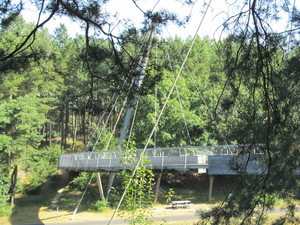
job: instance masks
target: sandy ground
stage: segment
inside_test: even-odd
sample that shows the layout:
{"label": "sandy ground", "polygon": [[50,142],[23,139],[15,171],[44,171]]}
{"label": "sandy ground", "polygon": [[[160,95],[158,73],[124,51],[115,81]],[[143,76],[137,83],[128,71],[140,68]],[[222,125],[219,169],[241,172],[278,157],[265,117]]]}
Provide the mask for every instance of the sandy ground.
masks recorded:
{"label": "sandy ground", "polygon": [[[104,212],[99,213],[83,212],[79,212],[75,214],[68,212],[59,211],[59,210],[55,211],[55,210],[51,211],[41,208],[39,215],[41,221],[46,224],[62,222],[72,222],[70,221],[76,222],[87,221],[110,220],[114,212],[113,210],[109,210]],[[166,218],[174,216],[183,215],[196,215],[197,211],[201,209],[204,210],[208,210],[211,206],[204,204],[191,204],[190,208],[186,208],[182,209],[182,208],[175,209],[168,205],[156,205],[151,209],[150,214],[154,217],[164,217]],[[125,219],[117,213],[114,219]]]}
{"label": "sandy ground", "polygon": [[[51,207],[54,209],[50,211],[45,208],[41,208],[39,214],[39,219],[44,223],[49,223],[66,222],[75,221],[79,222],[84,221],[109,220],[110,220],[115,212],[111,210],[99,213],[83,212],[74,213],[60,211],[57,207],[57,203],[59,199],[63,194],[64,189],[60,189],[57,193],[52,202]],[[152,215],[152,217],[165,217],[165,218],[173,216],[184,215],[195,215],[199,209],[207,210],[212,206],[205,204],[190,204],[190,208],[179,208],[175,209],[170,206],[172,205],[156,205],[151,208],[151,211],[147,212],[148,215]],[[123,212],[117,212],[114,217],[114,219],[120,219],[125,218],[119,215]]]}

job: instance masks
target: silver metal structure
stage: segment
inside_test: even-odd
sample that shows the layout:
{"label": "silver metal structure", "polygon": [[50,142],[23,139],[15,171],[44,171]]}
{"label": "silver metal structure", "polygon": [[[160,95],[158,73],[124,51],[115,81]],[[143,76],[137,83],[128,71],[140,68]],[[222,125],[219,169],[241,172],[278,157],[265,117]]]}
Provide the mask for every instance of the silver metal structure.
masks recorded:
{"label": "silver metal structure", "polygon": [[[248,146],[244,145],[222,145],[220,146],[200,146],[180,147],[158,148],[149,148],[145,151],[146,159],[145,166],[150,169],[157,169],[162,170],[171,169],[187,171],[187,170],[208,169],[208,157],[218,155],[221,163],[222,154],[227,161],[229,155],[236,155],[244,148]],[[122,157],[122,151],[113,150],[111,151],[100,151],[88,152],[72,153],[60,155],[58,167],[61,169],[79,171],[116,171],[135,168],[133,164],[128,163],[126,157]],[[136,157],[140,157],[140,154],[144,149],[136,149],[135,152]]]}

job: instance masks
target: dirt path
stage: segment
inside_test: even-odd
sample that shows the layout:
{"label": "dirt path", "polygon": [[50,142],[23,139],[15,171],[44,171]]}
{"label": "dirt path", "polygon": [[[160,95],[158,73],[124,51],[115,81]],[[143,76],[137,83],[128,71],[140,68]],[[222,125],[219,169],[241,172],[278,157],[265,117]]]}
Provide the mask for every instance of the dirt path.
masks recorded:
{"label": "dirt path", "polygon": [[[74,218],[74,220],[71,220],[73,214],[69,212],[61,211],[55,212],[55,210],[50,210],[45,208],[40,210],[39,217],[41,221],[45,224],[57,223],[78,222],[89,221],[93,221],[110,220],[113,214],[113,210],[109,210],[104,212],[99,213],[83,212],[78,212]],[[168,205],[155,205],[151,210],[152,217],[159,218],[157,217],[164,218],[169,218],[178,216],[183,215],[190,215],[194,220],[198,218],[196,215],[198,210],[202,209],[203,210],[209,209],[212,205],[202,204],[191,204],[190,208],[184,209],[180,208],[178,209],[174,209]],[[119,216],[117,216],[113,219],[119,220],[123,218]]]}

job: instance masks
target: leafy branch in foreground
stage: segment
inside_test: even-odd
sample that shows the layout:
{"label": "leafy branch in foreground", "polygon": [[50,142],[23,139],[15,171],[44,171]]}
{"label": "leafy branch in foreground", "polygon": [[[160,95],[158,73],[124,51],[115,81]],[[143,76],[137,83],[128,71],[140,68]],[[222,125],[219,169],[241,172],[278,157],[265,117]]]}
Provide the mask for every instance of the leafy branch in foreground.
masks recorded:
{"label": "leafy branch in foreground", "polygon": [[[120,214],[131,224],[153,224],[154,222],[148,218],[152,218],[151,206],[153,203],[153,192],[152,187],[154,183],[154,176],[152,171],[146,168],[145,164],[148,162],[144,153],[138,153],[134,150],[128,149],[121,152],[124,167],[128,169],[122,171],[122,175],[124,178],[123,185],[123,189],[128,188],[122,204],[122,208],[126,210]],[[133,176],[132,173],[140,157],[141,161],[139,165],[137,165],[136,171]]]}
{"label": "leafy branch in foreground", "polygon": [[[220,51],[225,62],[224,68],[227,78],[224,88],[232,93],[228,96],[222,96],[222,100],[230,101],[231,105],[223,110],[223,122],[227,124],[228,137],[236,137],[238,143],[251,144],[264,143],[259,162],[267,167],[259,174],[250,175],[245,172],[238,173],[235,184],[230,194],[220,205],[208,212],[201,213],[202,220],[198,224],[265,224],[268,211],[273,209],[278,199],[284,200],[286,212],[281,219],[271,223],[275,224],[294,223],[299,220],[295,214],[295,203],[299,180],[298,176],[300,147],[298,143],[299,139],[299,83],[294,71],[288,71],[288,65],[294,57],[294,53],[289,50],[288,38],[273,30],[269,22],[277,18],[278,12],[287,2],[251,0],[239,4],[241,11],[227,20],[226,27],[231,34],[222,41]],[[240,155],[250,155],[252,151],[241,151]]]}

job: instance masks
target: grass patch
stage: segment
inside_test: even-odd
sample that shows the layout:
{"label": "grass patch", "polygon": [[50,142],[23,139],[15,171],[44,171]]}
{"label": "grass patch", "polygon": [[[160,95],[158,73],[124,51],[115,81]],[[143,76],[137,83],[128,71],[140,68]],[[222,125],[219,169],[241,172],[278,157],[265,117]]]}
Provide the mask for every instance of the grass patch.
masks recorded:
{"label": "grass patch", "polygon": [[0,213],[0,217],[4,217],[10,215],[11,215],[12,211],[12,210],[11,206],[5,203],[1,204],[0,205],[0,210],[1,208]]}
{"label": "grass patch", "polygon": [[[66,191],[68,192],[64,192],[62,198],[61,196],[58,202],[58,204],[60,209],[66,211],[73,211],[76,207],[76,206],[80,200],[81,196],[82,196],[82,192],[80,191]],[[82,208],[81,206],[80,208]]]}
{"label": "grass patch", "polygon": [[52,200],[56,193],[58,188],[57,181],[57,177],[54,177],[41,185],[38,192],[34,194],[28,195],[23,194],[19,194],[15,196],[15,205],[12,209],[12,213],[9,217],[1,218],[3,220],[1,224],[20,224],[31,223],[36,224],[41,222],[39,218],[39,212],[41,207],[49,208],[51,204]]}

